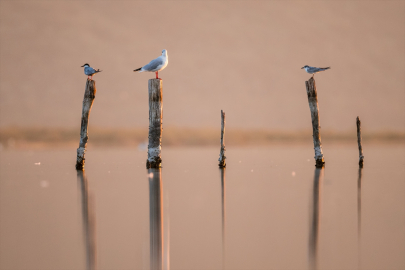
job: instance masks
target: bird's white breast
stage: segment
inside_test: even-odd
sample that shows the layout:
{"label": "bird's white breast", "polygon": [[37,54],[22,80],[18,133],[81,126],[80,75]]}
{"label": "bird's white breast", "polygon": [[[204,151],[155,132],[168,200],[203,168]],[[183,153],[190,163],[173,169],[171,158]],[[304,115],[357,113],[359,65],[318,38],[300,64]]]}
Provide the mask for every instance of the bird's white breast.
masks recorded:
{"label": "bird's white breast", "polygon": [[163,61],[163,64],[158,67],[159,71],[163,70],[168,64],[168,57],[161,56]]}

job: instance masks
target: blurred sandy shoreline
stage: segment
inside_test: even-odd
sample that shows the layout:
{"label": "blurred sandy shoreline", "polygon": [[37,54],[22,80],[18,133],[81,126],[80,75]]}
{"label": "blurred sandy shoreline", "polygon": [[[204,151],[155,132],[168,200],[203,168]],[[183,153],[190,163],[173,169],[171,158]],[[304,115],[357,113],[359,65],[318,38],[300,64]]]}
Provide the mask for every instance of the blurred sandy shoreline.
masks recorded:
{"label": "blurred sandy shoreline", "polygon": [[[170,137],[169,127],[185,127],[199,130],[208,126],[215,133],[219,123],[221,109],[227,113],[227,127],[241,130],[264,129],[265,133],[299,132],[312,128],[305,86],[305,82],[311,76],[300,68],[305,65],[318,66],[331,66],[331,70],[315,75],[323,137],[329,131],[351,131],[358,115],[363,123],[365,137],[367,129],[373,132],[386,131],[405,132],[405,38],[404,31],[405,1],[316,1],[315,5],[307,1],[157,1],[99,1],[0,1],[0,130],[11,126],[24,127],[70,128],[66,132],[75,141],[81,114],[86,77],[81,66],[85,63],[104,71],[94,76],[97,92],[90,118],[91,127],[127,129],[148,127],[148,80],[155,76],[150,73],[133,73],[134,70],[160,55],[163,48],[168,50],[169,66],[159,74],[163,80],[165,144],[179,143],[177,136]],[[180,143],[185,144],[196,143],[185,134]],[[97,132],[91,129],[90,143],[96,143]],[[157,9],[164,10],[157,19],[151,20]],[[128,137],[132,141],[139,131],[129,131]],[[208,140],[205,130],[197,142]],[[147,132],[140,130],[142,141]],[[234,139],[240,144],[248,139]],[[229,132],[228,143],[234,142]],[[106,138],[107,142],[119,140]]]}
{"label": "blurred sandy shoreline", "polygon": [[[80,129],[48,128],[26,128],[10,127],[0,129],[0,143],[2,149],[12,148],[23,149],[33,149],[54,147],[61,148],[78,146]],[[227,146],[248,146],[263,145],[286,144],[312,144],[312,134],[310,130],[303,130],[296,132],[290,132],[260,129],[226,129],[225,142]],[[147,148],[148,134],[148,128],[128,129],[109,129],[94,127],[89,127],[89,140],[88,144],[99,147],[136,147],[140,149]],[[195,129],[191,128],[168,127],[163,129],[162,140],[162,145],[167,146],[212,146],[219,145],[220,135],[220,129],[206,128]],[[363,132],[362,137],[364,143],[394,143],[405,144],[405,132],[386,131],[374,132]],[[350,132],[341,132],[324,130],[321,134],[323,143],[356,144],[357,142],[356,131]]]}

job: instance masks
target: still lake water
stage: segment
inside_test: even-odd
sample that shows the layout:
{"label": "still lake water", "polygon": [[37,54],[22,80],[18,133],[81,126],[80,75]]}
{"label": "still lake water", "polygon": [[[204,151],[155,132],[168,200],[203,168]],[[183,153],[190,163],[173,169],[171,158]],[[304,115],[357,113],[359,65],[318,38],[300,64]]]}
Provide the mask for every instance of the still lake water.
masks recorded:
{"label": "still lake water", "polygon": [[198,269],[405,269],[405,145],[364,144],[365,165],[361,171],[358,167],[357,145],[340,145],[324,146],[326,168],[317,170],[314,166],[313,148],[308,144],[292,146],[240,147],[227,149],[227,167],[223,172],[217,167],[220,147],[180,148],[162,148],[163,169],[149,171],[145,169],[146,152],[133,149],[89,149],[86,154],[86,172],[77,174],[75,167],[76,149],[45,151],[4,150],[0,152],[0,270],[29,269],[183,269],[187,270]]}

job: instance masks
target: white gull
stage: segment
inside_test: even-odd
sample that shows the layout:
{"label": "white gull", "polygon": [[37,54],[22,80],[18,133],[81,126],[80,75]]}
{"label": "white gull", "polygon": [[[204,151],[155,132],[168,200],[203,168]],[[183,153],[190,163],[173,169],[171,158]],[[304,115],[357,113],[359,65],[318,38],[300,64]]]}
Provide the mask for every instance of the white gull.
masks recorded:
{"label": "white gull", "polygon": [[151,72],[155,72],[156,74],[156,79],[159,79],[158,74],[158,72],[164,69],[168,64],[168,57],[167,52],[166,50],[162,50],[162,55],[155,59],[151,61],[146,65],[140,68],[134,70],[134,72],[145,72],[143,71]]}

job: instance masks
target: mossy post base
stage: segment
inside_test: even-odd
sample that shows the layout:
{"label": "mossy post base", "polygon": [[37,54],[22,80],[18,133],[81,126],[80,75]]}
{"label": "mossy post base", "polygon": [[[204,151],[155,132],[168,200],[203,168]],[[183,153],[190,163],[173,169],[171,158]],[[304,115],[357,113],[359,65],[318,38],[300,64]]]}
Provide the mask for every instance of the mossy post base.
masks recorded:
{"label": "mossy post base", "polygon": [[163,110],[162,83],[162,79],[150,79],[148,83],[149,99],[149,134],[148,153],[148,157],[146,163],[147,169],[152,168],[160,168],[162,163],[161,154],[161,147],[162,125]]}
{"label": "mossy post base", "polygon": [[87,79],[86,85],[83,102],[82,113],[81,124],[80,139],[79,148],[77,149],[77,153],[76,170],[83,170],[85,163],[85,154],[88,138],[88,132],[87,128],[88,128],[89,115],[94,101],[96,92],[95,81],[90,79]]}
{"label": "mossy post base", "polygon": [[316,88],[315,81],[312,76],[308,81],[305,82],[308,99],[309,106],[311,114],[313,133],[313,139],[315,154],[315,158],[316,164],[314,165],[318,168],[322,168],[325,164],[322,148],[320,130],[319,111],[318,107],[317,94]]}

